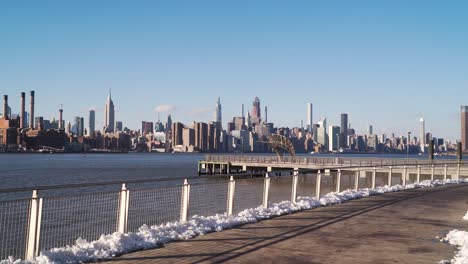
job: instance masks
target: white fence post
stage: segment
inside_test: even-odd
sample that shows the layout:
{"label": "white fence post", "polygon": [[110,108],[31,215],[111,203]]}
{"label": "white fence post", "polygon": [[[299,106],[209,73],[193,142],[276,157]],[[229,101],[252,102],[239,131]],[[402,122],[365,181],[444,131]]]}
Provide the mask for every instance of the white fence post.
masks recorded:
{"label": "white fence post", "polygon": [[33,190],[32,198],[30,202],[30,206],[28,224],[27,242],[25,252],[25,259],[30,260],[39,255],[39,243],[41,223],[42,207],[42,198],[37,198],[37,190]]}
{"label": "white fence post", "polygon": [[316,177],[316,188],[315,197],[317,200],[320,199],[321,185],[321,171],[319,170]]}
{"label": "white fence post", "polygon": [[433,164],[431,167],[431,181],[434,181],[435,168]]}
{"label": "white fence post", "polygon": [[233,177],[234,176],[230,176],[230,178],[228,190],[228,215],[232,215],[233,213],[234,202],[235,186],[235,181]]}
{"label": "white fence post", "polygon": [[448,175],[448,167],[446,163],[444,166],[444,180],[446,180]]}
{"label": "white fence post", "polygon": [[128,212],[129,198],[129,190],[127,190],[125,182],[124,184],[123,182],[122,187],[120,193],[119,206],[118,223],[117,227],[117,231],[121,233],[126,233],[127,231]]}
{"label": "white fence post", "polygon": [[264,208],[268,208],[269,193],[270,185],[270,178],[267,172],[266,175],[264,179],[264,184],[263,201],[263,206]]}
{"label": "white fence post", "polygon": [[374,189],[375,189],[376,181],[376,167],[373,167],[372,175],[371,188]]}
{"label": "white fence post", "polygon": [[187,221],[188,215],[189,204],[190,190],[190,186],[187,179],[185,179],[184,182],[182,194],[182,199],[181,212],[180,221],[184,222]]}
{"label": "white fence post", "polygon": [[392,169],[393,169],[391,165],[389,168],[389,170],[387,182],[388,186],[391,186],[392,182]]}
{"label": "white fence post", "polygon": [[296,203],[297,197],[297,192],[298,176],[298,172],[299,168],[295,168],[294,170],[294,174],[292,178],[292,184],[291,201],[292,203]]}
{"label": "white fence post", "polygon": [[355,188],[353,189],[357,191],[359,188],[359,182],[360,172],[358,169],[355,173],[354,187]]}
{"label": "white fence post", "polygon": [[421,166],[419,164],[417,167],[417,177],[416,182],[419,183],[420,183],[421,170]]}
{"label": "white fence post", "polygon": [[406,165],[405,165],[403,169],[402,178],[402,185],[405,186],[406,184],[407,167]]}
{"label": "white fence post", "polygon": [[338,169],[337,174],[337,179],[336,188],[336,192],[340,192],[341,190],[341,185],[340,187],[341,181],[341,171],[342,170]]}

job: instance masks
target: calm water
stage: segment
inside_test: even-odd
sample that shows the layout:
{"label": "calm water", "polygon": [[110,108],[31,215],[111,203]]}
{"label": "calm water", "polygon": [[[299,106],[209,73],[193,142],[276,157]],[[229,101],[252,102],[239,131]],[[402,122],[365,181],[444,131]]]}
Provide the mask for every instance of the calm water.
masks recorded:
{"label": "calm water", "polygon": [[[188,177],[197,175],[197,162],[203,158],[205,154],[197,154],[134,153],[130,154],[8,154],[0,154],[0,189],[34,187],[38,186],[117,181],[141,179],[151,179],[177,177]],[[349,154],[347,155],[313,155],[313,157],[347,157],[406,158],[406,155],[359,154]],[[411,158],[427,158],[424,156],[412,155]]]}

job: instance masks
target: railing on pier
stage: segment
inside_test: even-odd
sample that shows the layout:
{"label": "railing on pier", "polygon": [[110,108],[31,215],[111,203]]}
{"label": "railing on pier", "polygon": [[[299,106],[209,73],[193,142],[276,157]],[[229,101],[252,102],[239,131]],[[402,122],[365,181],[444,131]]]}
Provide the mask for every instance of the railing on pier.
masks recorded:
{"label": "railing on pier", "polygon": [[[336,170],[327,175],[319,172],[302,174],[298,171],[283,171],[284,176],[267,175],[259,178],[250,178],[202,177],[206,182],[189,179],[177,178],[179,184],[167,184],[167,179],[150,181],[146,180],[137,181],[97,183],[93,187],[114,186],[118,185],[117,189],[88,193],[68,192],[57,195],[47,195],[48,191],[82,188],[92,188],[91,184],[52,186],[34,189],[0,190],[0,195],[27,191],[33,193],[30,199],[0,200],[0,260],[11,256],[15,258],[31,259],[38,255],[40,251],[73,244],[80,237],[89,241],[98,239],[101,234],[107,234],[115,232],[135,232],[144,224],[151,226],[177,221],[186,221],[195,215],[236,214],[243,210],[260,206],[268,206],[274,203],[284,201],[296,201],[297,197],[306,196],[319,198],[323,194],[334,191],[380,186],[387,184],[417,182],[427,179],[435,179],[458,178],[464,175],[468,177],[468,169],[461,164],[446,163],[433,165],[401,166],[367,169],[362,173],[358,170]],[[160,185],[151,187],[155,182]]]}
{"label": "railing on pier", "polygon": [[350,157],[318,157],[296,156],[293,157],[289,156],[279,157],[272,155],[224,155],[206,155],[203,162],[234,163],[259,164],[269,164],[273,165],[278,164],[305,165],[330,166],[343,167],[350,167],[357,166],[355,167],[390,166],[419,165],[446,164],[457,164],[460,162],[455,159],[439,159],[431,160],[427,159],[403,158],[384,158],[372,157],[366,158],[358,157],[354,158]]}

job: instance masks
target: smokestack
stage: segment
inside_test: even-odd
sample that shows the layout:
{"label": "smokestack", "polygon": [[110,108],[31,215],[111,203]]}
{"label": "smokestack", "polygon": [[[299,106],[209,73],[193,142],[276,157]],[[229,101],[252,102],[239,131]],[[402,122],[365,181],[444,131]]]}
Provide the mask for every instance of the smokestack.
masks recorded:
{"label": "smokestack", "polygon": [[3,112],[3,116],[5,120],[9,119],[8,114],[8,95],[4,95],[4,99]]}
{"label": "smokestack", "polygon": [[59,110],[59,124],[58,126],[59,130],[63,130],[64,129],[63,124],[63,109],[61,105],[61,108]]}
{"label": "smokestack", "polygon": [[24,128],[25,120],[25,92],[21,92],[21,96],[20,109],[20,129],[22,129]]}
{"label": "smokestack", "polygon": [[29,112],[30,118],[29,127],[32,129],[34,129],[34,101],[35,93],[34,91],[30,91],[30,114]]}

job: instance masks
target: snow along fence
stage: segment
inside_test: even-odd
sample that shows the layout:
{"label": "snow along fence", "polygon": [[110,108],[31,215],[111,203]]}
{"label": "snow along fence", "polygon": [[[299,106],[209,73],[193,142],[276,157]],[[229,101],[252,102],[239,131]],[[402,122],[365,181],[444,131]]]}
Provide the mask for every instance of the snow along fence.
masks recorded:
{"label": "snow along fence", "polygon": [[141,180],[142,187],[129,187],[132,182],[120,183],[120,190],[113,190],[87,193],[69,192],[53,195],[42,195],[42,190],[32,190],[32,198],[6,201],[0,201],[0,259],[5,259],[11,256],[15,259],[34,259],[42,251],[74,244],[79,237],[90,241],[97,240],[103,234],[135,232],[143,225],[151,226],[180,221],[185,222],[195,216],[210,216],[218,214],[235,215],[243,210],[262,206],[266,209],[273,204],[288,201],[295,203],[298,197],[321,197],[329,192],[339,192],[346,189],[374,188],[385,185],[417,183],[429,179],[457,179],[468,175],[468,171],[454,163],[435,168],[430,165],[424,165],[380,168],[370,167],[332,170],[325,173],[306,172],[297,170],[286,172],[286,176],[269,177],[268,172],[265,177],[253,178],[214,178],[206,177],[204,181],[186,179],[178,184],[153,185]]}

